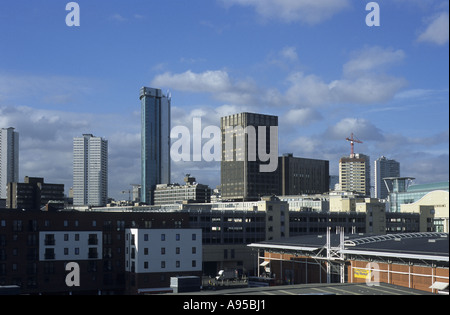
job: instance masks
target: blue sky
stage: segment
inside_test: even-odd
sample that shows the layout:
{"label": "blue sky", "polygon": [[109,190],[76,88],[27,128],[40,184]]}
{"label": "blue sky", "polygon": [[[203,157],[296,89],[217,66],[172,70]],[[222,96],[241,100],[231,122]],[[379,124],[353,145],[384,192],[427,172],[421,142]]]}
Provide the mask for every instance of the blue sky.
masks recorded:
{"label": "blue sky", "polygon": [[[72,185],[72,138],[86,132],[109,139],[109,188],[111,197],[122,198],[120,191],[130,188],[129,184],[140,183],[140,116],[139,87],[150,86],[172,91],[172,126],[181,125],[191,128],[193,117],[201,117],[204,125],[220,125],[220,116],[246,111],[278,115],[280,124],[280,153],[291,152],[297,156],[330,160],[330,173],[338,175],[338,159],[350,152],[350,146],[345,140],[352,132],[365,143],[356,145],[356,151],[370,155],[372,161],[383,155],[401,162],[401,175],[416,177],[416,183],[447,181],[449,176],[449,1],[435,0],[379,0],[381,26],[369,28],[365,22],[367,1],[359,0],[177,0],[108,0],[79,0],[81,27],[68,27],[65,23],[67,1],[0,0],[0,127],[14,126],[20,134],[20,176],[43,176],[50,182]],[[181,162],[173,164],[173,182],[181,181],[184,173],[191,173],[201,182],[214,186],[220,183],[219,163]]]}

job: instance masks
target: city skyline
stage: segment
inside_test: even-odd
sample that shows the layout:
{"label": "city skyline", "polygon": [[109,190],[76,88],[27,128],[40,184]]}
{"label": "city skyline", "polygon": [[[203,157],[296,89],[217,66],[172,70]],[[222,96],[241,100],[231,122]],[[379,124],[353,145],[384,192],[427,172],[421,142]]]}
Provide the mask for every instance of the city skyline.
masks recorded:
{"label": "city skyline", "polygon": [[[381,26],[369,28],[365,22],[367,2],[342,0],[318,2],[307,8],[305,2],[220,0],[183,3],[167,2],[152,4],[141,1],[110,1],[107,6],[99,6],[86,1],[77,1],[81,9],[81,26],[69,28],[65,23],[65,3],[37,3],[25,0],[3,2],[0,6],[0,128],[15,127],[20,134],[20,178],[27,176],[45,177],[50,182],[65,184],[66,190],[72,186],[72,148],[69,140],[80,134],[91,133],[107,138],[110,144],[110,197],[127,199],[119,193],[140,181],[140,105],[135,93],[142,86],[151,86],[172,92],[172,125],[191,126],[193,117],[201,117],[205,125],[220,125],[220,117],[247,111],[280,116],[280,154],[290,152],[299,157],[330,160],[330,175],[338,175],[338,159],[350,153],[350,145],[344,140],[352,133],[365,143],[356,145],[355,151],[370,156],[373,161],[383,155],[402,163],[402,175],[414,177],[418,183],[448,181],[448,2],[435,0],[380,2]],[[181,182],[184,175],[189,172],[201,182],[213,187],[220,183],[220,162],[172,162],[172,182]]]}

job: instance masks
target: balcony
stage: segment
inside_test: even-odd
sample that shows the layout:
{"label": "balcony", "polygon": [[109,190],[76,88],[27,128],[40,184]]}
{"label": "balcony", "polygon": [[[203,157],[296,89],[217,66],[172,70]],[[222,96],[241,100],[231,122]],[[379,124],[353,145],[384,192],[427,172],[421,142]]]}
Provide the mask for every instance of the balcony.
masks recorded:
{"label": "balcony", "polygon": [[98,245],[98,241],[97,237],[90,237],[88,240],[88,245]]}

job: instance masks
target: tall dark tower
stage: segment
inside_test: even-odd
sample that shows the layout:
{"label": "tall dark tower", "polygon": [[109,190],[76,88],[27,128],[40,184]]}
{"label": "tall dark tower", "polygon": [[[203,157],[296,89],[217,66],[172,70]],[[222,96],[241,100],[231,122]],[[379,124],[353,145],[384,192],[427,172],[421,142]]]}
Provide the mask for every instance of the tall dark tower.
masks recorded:
{"label": "tall dark tower", "polygon": [[153,192],[157,184],[169,184],[171,171],[170,155],[171,99],[170,95],[164,95],[160,89],[142,87],[140,91],[141,109],[141,202],[149,204],[153,204]]}

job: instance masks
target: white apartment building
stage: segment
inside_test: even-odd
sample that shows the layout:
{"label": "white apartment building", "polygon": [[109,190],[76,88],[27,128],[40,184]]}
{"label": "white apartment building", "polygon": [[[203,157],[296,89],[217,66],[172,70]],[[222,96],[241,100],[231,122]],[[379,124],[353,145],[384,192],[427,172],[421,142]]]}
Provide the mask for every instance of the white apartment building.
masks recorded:
{"label": "white apartment building", "polygon": [[7,186],[9,182],[19,182],[19,134],[12,128],[1,128],[0,131],[0,199],[7,199]]}
{"label": "white apartment building", "polygon": [[125,239],[126,243],[125,250],[125,270],[136,274],[153,273],[183,273],[190,272],[194,273],[202,271],[202,233],[201,229],[142,229],[133,228],[125,230]]}
{"label": "white apartment building", "polygon": [[84,134],[83,136],[74,138],[73,143],[73,198],[74,206],[94,206],[96,207],[107,205],[108,189],[108,141],[99,137],[95,137],[91,134]]}
{"label": "white apartment building", "polygon": [[102,248],[103,240],[101,231],[47,231],[39,233],[39,261],[75,261],[97,259],[102,259]]}

